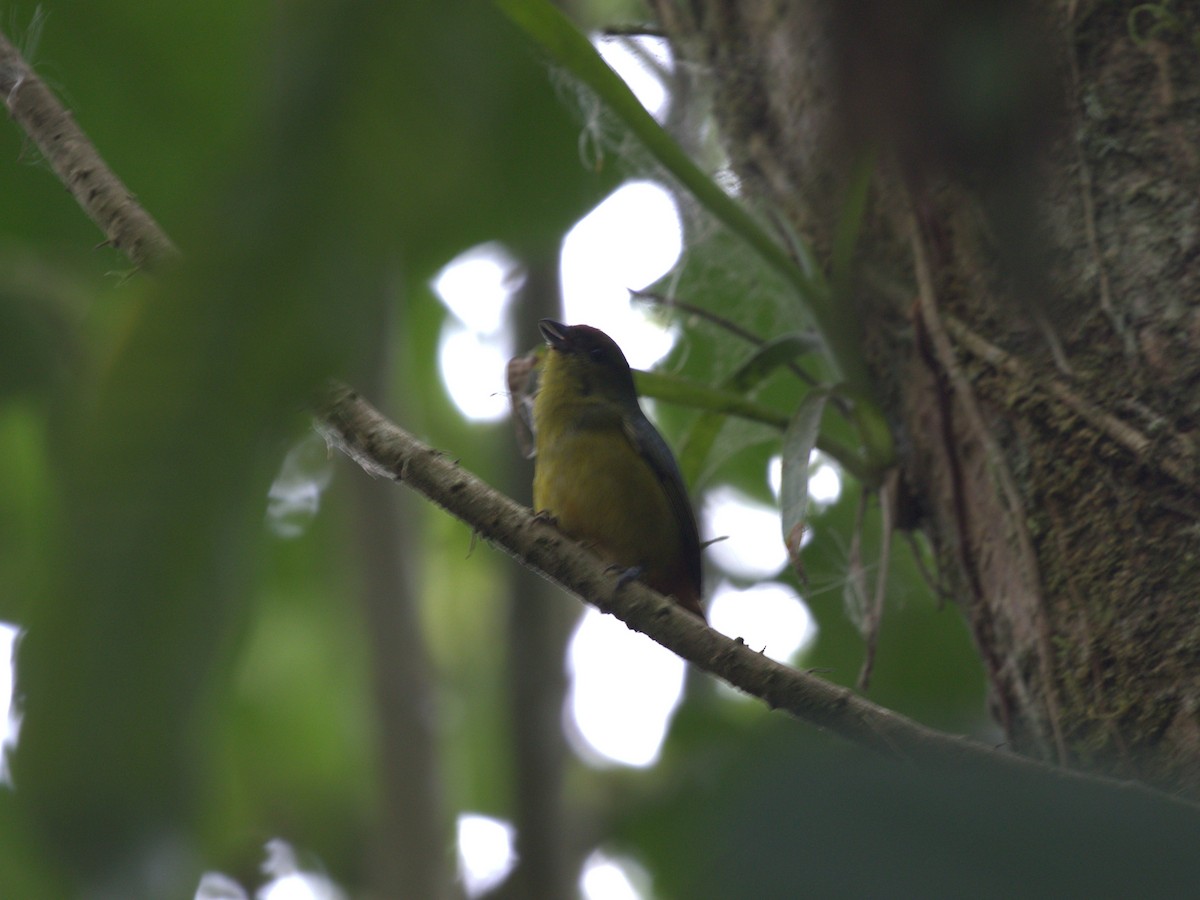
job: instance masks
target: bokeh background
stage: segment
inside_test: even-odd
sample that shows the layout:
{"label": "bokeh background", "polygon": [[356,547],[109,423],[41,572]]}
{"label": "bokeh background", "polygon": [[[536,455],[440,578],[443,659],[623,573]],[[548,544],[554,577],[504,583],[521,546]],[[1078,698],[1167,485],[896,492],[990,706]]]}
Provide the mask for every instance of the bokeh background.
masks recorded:
{"label": "bokeh background", "polygon": [[[896,769],[691,672],[663,650],[541,582],[439,511],[327,451],[306,409],[325,377],[345,378],[395,421],[527,504],[532,463],[521,457],[507,413],[503,361],[536,345],[536,320],[548,314],[609,329],[637,365],[719,385],[752,348],[708,319],[629,297],[634,288],[714,312],[767,339],[805,329],[794,300],[752,254],[697,210],[588,92],[554,68],[488,3],[58,2],[1,5],[3,27],[68,105],[107,161],[185,252],[182,272],[150,278],[109,248],[16,127],[0,129],[0,612],[14,650],[4,786],[0,788],[0,892],[5,896],[311,896],[748,897],[925,893],[1000,895],[1012,872],[997,860],[1105,818],[1103,802],[1059,788],[994,786],[982,778]],[[778,516],[779,432],[730,420],[707,451],[685,461],[706,538],[728,537],[705,555],[713,625],[773,655],[852,686],[865,644],[847,592],[855,557],[872,585],[878,575],[880,514],[868,503],[859,550],[853,549],[860,487],[828,458],[816,455],[803,583],[785,561]],[[922,546],[899,540],[893,550],[870,698],[932,726],[992,739],[980,663],[957,611],[936,594]],[[608,59],[719,181],[721,150],[690,104],[698,73],[678,70],[660,41],[595,37]],[[587,29],[644,18],[637,3],[579,1],[569,11]],[[785,369],[754,388],[757,401],[790,414],[804,383]],[[698,413],[659,401],[647,405],[675,447],[685,443]],[[1160,845],[1084,827],[1084,847],[1135,857]],[[1047,877],[1110,879],[1110,869],[1063,864],[1058,844],[1039,862]]]}

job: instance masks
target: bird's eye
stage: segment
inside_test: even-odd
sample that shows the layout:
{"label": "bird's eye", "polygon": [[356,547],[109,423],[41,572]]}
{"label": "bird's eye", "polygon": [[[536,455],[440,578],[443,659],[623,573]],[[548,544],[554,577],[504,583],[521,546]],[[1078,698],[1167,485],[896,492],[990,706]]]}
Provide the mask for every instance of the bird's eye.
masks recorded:
{"label": "bird's eye", "polygon": [[606,356],[604,348],[598,347],[590,349],[589,354],[590,358],[595,362],[599,363],[605,360]]}

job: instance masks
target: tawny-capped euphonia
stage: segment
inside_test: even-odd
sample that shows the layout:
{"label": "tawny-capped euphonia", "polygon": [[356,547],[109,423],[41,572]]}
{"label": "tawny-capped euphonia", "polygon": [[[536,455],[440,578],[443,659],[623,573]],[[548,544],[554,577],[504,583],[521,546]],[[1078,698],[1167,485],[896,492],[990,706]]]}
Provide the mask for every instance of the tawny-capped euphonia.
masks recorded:
{"label": "tawny-capped euphonia", "polygon": [[660,593],[674,597],[682,607],[703,618],[701,603],[701,559],[697,526],[681,473],[668,445],[640,408],[631,370],[619,346],[606,333],[586,325],[569,326],[544,318],[538,325],[550,348],[541,367],[538,392],[533,407],[536,455],[533,496],[535,510],[552,515],[564,532],[592,546],[599,555],[628,570]]}

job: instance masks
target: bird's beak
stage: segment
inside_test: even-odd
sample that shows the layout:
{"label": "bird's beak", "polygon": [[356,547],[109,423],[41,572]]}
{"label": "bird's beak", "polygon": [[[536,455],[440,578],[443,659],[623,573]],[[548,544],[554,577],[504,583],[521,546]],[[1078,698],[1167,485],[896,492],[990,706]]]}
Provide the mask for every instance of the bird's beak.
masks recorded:
{"label": "bird's beak", "polygon": [[568,326],[548,318],[542,318],[539,323],[539,330],[546,341],[552,349],[565,352],[569,350],[570,344],[567,334]]}

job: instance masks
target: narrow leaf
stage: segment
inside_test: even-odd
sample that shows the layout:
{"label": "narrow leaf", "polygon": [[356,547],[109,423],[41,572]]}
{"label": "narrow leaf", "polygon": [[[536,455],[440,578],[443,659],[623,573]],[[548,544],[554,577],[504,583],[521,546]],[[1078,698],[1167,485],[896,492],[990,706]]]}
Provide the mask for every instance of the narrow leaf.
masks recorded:
{"label": "narrow leaf", "polygon": [[806,579],[801,565],[800,552],[807,514],[809,470],[809,460],[816,443],[822,417],[829,396],[826,390],[813,390],[801,401],[785,432],[782,451],[783,457],[780,505],[783,536],[790,562],[803,583]]}

